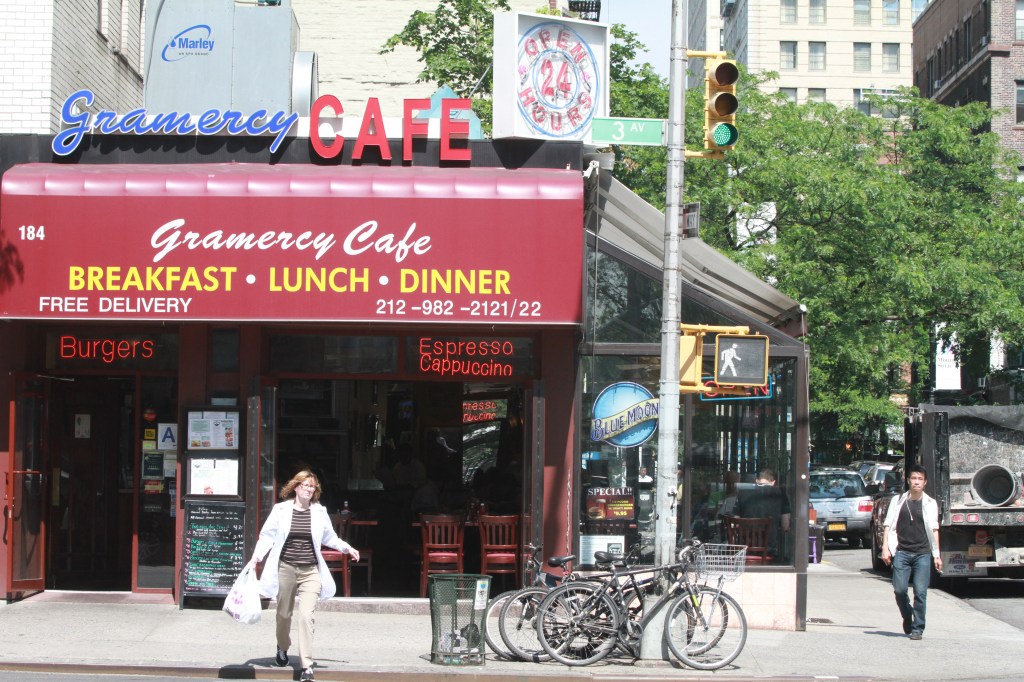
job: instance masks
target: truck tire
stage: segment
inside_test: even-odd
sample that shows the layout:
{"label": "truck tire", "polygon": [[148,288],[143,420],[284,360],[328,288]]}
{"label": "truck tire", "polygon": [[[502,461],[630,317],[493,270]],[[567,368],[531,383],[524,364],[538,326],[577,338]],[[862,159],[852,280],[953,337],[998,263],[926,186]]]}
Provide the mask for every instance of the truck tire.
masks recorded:
{"label": "truck tire", "polygon": [[870,544],[871,552],[871,557],[872,569],[877,572],[883,572],[887,570],[888,566],[880,559],[880,550],[873,527],[870,534],[871,540]]}

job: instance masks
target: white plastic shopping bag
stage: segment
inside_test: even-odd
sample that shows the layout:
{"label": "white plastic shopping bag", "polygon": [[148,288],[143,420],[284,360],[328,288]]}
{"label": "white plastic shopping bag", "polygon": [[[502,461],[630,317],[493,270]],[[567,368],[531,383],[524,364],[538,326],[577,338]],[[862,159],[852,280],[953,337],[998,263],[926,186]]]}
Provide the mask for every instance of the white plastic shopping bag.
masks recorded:
{"label": "white plastic shopping bag", "polygon": [[246,566],[236,580],[226,598],[222,609],[236,621],[247,624],[254,624],[260,621],[262,608],[260,597],[258,580],[256,576],[255,569],[250,566]]}

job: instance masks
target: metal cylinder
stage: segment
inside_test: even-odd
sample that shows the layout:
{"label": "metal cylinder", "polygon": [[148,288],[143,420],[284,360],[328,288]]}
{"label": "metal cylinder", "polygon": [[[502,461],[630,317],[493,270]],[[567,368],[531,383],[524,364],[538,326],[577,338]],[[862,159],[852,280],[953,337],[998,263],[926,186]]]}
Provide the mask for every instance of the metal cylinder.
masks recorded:
{"label": "metal cylinder", "polygon": [[1013,503],[1021,496],[1021,480],[1018,474],[999,464],[988,464],[977,470],[972,477],[972,491],[975,499],[985,504],[993,506],[1005,506]]}

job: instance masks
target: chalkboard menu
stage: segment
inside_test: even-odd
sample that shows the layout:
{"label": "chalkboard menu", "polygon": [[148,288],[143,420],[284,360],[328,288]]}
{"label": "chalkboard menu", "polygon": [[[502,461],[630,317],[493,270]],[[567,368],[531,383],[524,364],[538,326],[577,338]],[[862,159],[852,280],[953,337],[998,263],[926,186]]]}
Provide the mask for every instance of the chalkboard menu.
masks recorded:
{"label": "chalkboard menu", "polygon": [[226,596],[245,564],[244,527],[245,503],[241,502],[212,500],[184,500],[184,529],[182,563],[182,583],[181,596]]}

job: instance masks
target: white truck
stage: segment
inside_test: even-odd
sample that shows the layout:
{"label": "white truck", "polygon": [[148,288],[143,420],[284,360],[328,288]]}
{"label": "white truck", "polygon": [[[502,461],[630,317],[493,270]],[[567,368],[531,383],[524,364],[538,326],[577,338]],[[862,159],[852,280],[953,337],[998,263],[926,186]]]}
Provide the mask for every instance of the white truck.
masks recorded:
{"label": "white truck", "polygon": [[1021,485],[1024,474],[1024,405],[1004,406],[965,406],[921,405],[921,411],[906,421],[907,464],[917,461],[928,471],[927,493],[937,500],[940,514],[940,546],[943,563],[942,580],[987,576],[1024,578],[1024,490]]}

